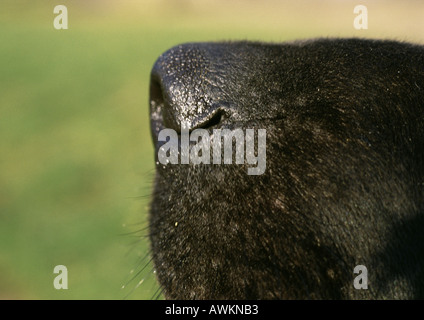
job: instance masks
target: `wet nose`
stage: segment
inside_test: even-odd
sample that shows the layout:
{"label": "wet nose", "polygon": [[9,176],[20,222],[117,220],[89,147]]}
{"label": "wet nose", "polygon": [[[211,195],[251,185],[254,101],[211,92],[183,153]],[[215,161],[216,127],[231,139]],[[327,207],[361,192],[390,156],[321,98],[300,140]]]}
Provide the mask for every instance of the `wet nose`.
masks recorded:
{"label": "wet nose", "polygon": [[180,132],[182,128],[192,130],[199,128],[210,128],[219,124],[230,114],[230,107],[224,91],[223,79],[220,68],[217,67],[217,57],[213,55],[206,44],[185,44],[171,49],[159,57],[152,70],[150,84],[150,110],[152,134],[155,138],[161,129],[168,128]]}

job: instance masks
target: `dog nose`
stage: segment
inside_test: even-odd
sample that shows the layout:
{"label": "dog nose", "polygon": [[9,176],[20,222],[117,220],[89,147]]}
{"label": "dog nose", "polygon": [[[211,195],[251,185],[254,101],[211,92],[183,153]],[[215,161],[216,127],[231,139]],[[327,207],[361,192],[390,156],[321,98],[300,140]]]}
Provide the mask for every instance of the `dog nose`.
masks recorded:
{"label": "dog nose", "polygon": [[173,48],[161,55],[156,62],[151,72],[150,91],[150,109],[152,133],[155,137],[161,129],[168,128],[180,132],[182,128],[192,130],[199,128],[210,128],[221,123],[224,117],[229,115],[230,108],[223,91],[223,77],[216,67],[216,62],[205,44],[185,44]]}

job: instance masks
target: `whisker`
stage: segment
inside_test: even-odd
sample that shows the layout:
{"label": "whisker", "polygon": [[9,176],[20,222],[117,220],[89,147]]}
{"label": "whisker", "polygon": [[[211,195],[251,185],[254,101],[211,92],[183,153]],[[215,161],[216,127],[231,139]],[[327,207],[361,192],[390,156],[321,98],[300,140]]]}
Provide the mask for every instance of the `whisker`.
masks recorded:
{"label": "whisker", "polygon": [[160,286],[155,292],[152,297],[151,300],[158,300],[161,295],[162,295],[163,290],[164,289]]}

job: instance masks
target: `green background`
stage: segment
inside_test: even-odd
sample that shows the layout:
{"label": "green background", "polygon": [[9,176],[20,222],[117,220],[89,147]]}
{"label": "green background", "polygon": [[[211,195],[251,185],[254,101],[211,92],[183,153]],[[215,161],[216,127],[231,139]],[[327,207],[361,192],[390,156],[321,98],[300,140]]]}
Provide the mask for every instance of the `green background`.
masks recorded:
{"label": "green background", "polygon": [[[148,208],[154,174],[152,141],[149,134],[148,95],[149,73],[156,58],[170,47],[183,42],[242,39],[280,42],[293,39],[326,36],[380,37],[420,42],[424,40],[424,5],[419,1],[361,1],[369,10],[369,30],[355,30],[353,26],[355,1],[253,1],[194,0],[108,1],[37,1],[1,0],[0,5],[0,299],[143,299],[162,298],[150,261],[148,235]],[[56,30],[53,26],[55,5],[67,5],[69,30]],[[56,290],[53,286],[55,265],[65,265],[68,269],[68,290]]]}

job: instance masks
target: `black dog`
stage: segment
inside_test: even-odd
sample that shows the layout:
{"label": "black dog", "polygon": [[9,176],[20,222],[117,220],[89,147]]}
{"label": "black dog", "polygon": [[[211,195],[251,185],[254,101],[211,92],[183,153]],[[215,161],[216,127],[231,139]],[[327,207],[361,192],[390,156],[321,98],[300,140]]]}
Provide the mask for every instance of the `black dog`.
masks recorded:
{"label": "black dog", "polygon": [[[260,175],[247,175],[247,165],[233,164],[158,164],[150,217],[152,253],[157,275],[166,297],[172,299],[341,299],[424,298],[424,46],[389,41],[349,39],[320,39],[282,44],[271,44],[244,42],[186,44],[172,48],[159,58],[152,70],[150,95],[153,142],[159,149],[158,132],[165,127],[180,133],[182,122],[186,123],[190,129],[243,128],[266,129],[266,171]],[[356,289],[354,267],[364,265],[368,272],[367,289]]]}

